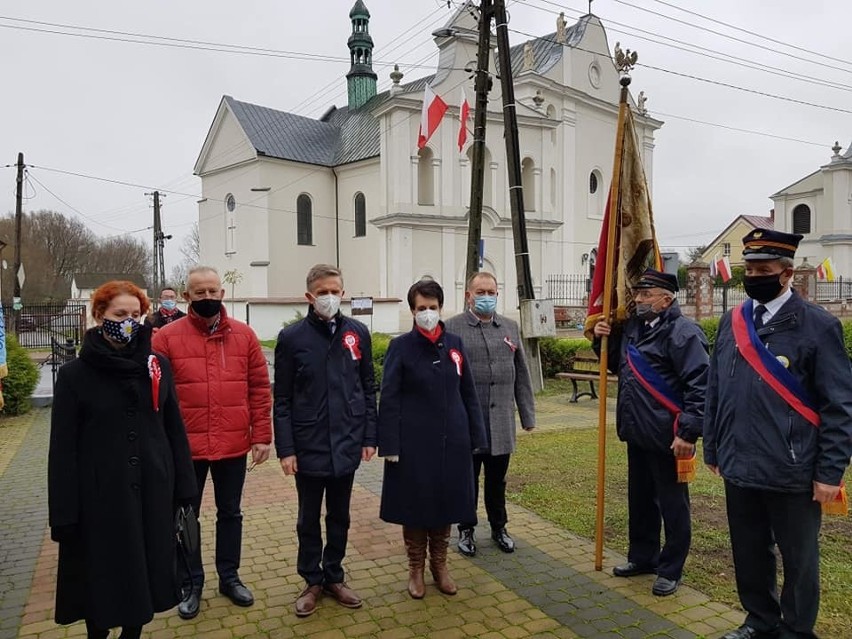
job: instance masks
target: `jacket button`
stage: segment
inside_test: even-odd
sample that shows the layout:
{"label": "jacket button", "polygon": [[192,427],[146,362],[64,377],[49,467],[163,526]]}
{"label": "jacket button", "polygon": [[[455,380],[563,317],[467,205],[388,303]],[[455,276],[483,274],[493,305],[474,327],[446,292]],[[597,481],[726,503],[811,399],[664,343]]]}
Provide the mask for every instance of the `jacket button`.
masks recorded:
{"label": "jacket button", "polygon": [[489,384],[492,386],[493,386],[497,383],[493,381]]}
{"label": "jacket button", "polygon": [[135,456],[131,456],[128,461],[131,466],[137,466],[139,463],[139,457]]}
{"label": "jacket button", "polygon": [[496,403],[492,403],[490,407],[493,408],[497,407],[496,406]]}
{"label": "jacket button", "polygon": [[133,409],[127,409],[125,413],[127,417],[131,417],[135,415],[136,411]]}
{"label": "jacket button", "polygon": [[132,442],[133,440],[134,442],[137,438],[137,433],[134,431],[130,431],[128,434],[128,440]]}

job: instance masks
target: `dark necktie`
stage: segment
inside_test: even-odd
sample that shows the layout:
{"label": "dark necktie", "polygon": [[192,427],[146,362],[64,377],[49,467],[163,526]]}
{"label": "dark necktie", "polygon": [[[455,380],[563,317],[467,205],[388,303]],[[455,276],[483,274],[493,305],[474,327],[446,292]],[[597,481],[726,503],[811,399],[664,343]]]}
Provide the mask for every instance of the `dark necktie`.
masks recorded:
{"label": "dark necktie", "polygon": [[765,313],[767,309],[763,304],[759,304],[755,309],[754,313],[754,325],[756,330],[760,329],[764,326],[764,322],[763,318]]}

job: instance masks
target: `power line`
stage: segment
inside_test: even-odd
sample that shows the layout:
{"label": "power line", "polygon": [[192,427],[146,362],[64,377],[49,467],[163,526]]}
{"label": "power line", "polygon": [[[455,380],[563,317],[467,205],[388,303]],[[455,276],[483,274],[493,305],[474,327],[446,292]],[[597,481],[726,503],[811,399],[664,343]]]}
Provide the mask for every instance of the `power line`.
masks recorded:
{"label": "power line", "polygon": [[669,3],[662,0],[653,0],[656,2],[663,5],[703,19],[713,23],[733,29],[789,48],[844,64],[851,64],[848,59],[844,59],[836,58],[826,54],[811,50],[752,31],[681,7]]}
{"label": "power line", "polygon": [[29,174],[29,179],[31,179],[35,182],[58,201],[80,216],[92,223],[118,231],[124,231],[121,228],[106,224],[94,219],[83,213],[51,190],[43,183],[34,176]]}
{"label": "power line", "polygon": [[789,141],[825,148],[827,144],[794,138],[758,131],[752,130],[716,123],[665,113],[658,111],[652,111],[657,116],[668,118],[672,118],[703,125],[710,126],[733,131],[743,133],[762,136],[780,140]]}
{"label": "power line", "polygon": [[852,74],[852,70],[816,61],[790,53],[779,50],[718,31],[683,20],[649,9],[631,3],[624,0],[613,0],[614,2],[633,8],[637,10],[655,15],[683,25],[715,35],[743,44],[773,53],[809,63],[842,72]]}
{"label": "power line", "polygon": [[[844,91],[852,92],[852,88],[845,84],[785,69],[784,70],[752,60],[748,60],[725,52],[688,42],[613,20],[606,19],[607,31],[632,37],[658,45],[711,59],[767,74],[782,77],[817,86],[823,86]],[[528,1],[526,6],[555,16],[557,12],[532,4]],[[551,0],[537,0],[548,5],[559,8],[559,5]],[[580,15],[587,15],[578,10],[566,9],[570,12]],[[610,25],[626,27],[629,31],[616,28]],[[577,47],[580,51],[584,49]]]}

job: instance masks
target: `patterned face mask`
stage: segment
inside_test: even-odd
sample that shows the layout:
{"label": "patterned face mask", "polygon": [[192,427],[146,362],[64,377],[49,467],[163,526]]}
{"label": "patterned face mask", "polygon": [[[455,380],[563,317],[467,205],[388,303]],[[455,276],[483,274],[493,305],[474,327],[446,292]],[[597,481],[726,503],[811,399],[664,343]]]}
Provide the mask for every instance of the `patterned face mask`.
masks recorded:
{"label": "patterned face mask", "polygon": [[102,328],[105,335],[117,342],[124,344],[129,343],[136,335],[141,327],[141,324],[132,318],[128,318],[121,321],[111,320],[104,317]]}

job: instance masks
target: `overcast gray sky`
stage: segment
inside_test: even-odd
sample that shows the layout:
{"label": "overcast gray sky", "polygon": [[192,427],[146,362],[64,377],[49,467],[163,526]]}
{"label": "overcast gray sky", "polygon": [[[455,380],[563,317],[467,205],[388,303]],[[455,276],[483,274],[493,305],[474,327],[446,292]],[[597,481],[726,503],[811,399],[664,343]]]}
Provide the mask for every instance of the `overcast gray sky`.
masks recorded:
{"label": "overcast gray sky", "polygon": [[[346,104],[348,13],[354,0],[241,0],[148,0],[143,3],[43,0],[24,3],[1,0],[0,50],[5,88],[0,105],[0,165],[14,163],[19,150],[32,167],[26,210],[47,208],[78,215],[100,236],[142,230],[152,222],[145,190],[171,189],[163,208],[164,229],[175,236],[166,251],[166,272],[180,259],[179,244],[196,218],[200,180],[192,175],[193,166],[222,95],[317,118],[330,104]],[[638,51],[642,63],[670,72],[639,66],[634,73],[633,91],[645,90],[651,114],[667,123],[658,134],[654,168],[654,202],[659,239],[666,249],[681,251],[707,242],[738,214],[769,214],[771,194],[828,162],[835,139],[846,149],[852,141],[852,62],[848,62],[848,25],[852,23],[852,2],[820,0],[776,0],[770,3],[747,0],[595,0],[591,8],[607,28],[609,41]],[[430,34],[451,16],[445,0],[364,0],[372,14],[371,26],[381,90],[388,84],[389,64],[398,61],[408,80],[430,73],[438,55]],[[563,9],[570,24],[589,8],[587,1],[508,0],[513,43],[554,31],[557,13]],[[100,31],[101,40],[45,32],[96,33],[21,20],[323,56],[250,55],[195,49],[172,39],[170,48],[125,42],[136,37]],[[0,210],[14,210],[14,168],[0,169]],[[757,95],[668,73],[677,72],[832,108],[825,109]],[[673,5],[818,54],[801,51],[683,13]],[[676,39],[718,52],[695,54],[670,46]],[[684,118],[795,139],[790,141],[691,122]],[[775,72],[801,74],[807,82],[741,66],[767,66]],[[690,23],[757,44],[760,48],[691,27]],[[54,169],[128,183],[124,185],[58,173]],[[733,64],[711,59],[710,55],[746,60]],[[135,234],[147,241],[152,233],[146,229]]]}

